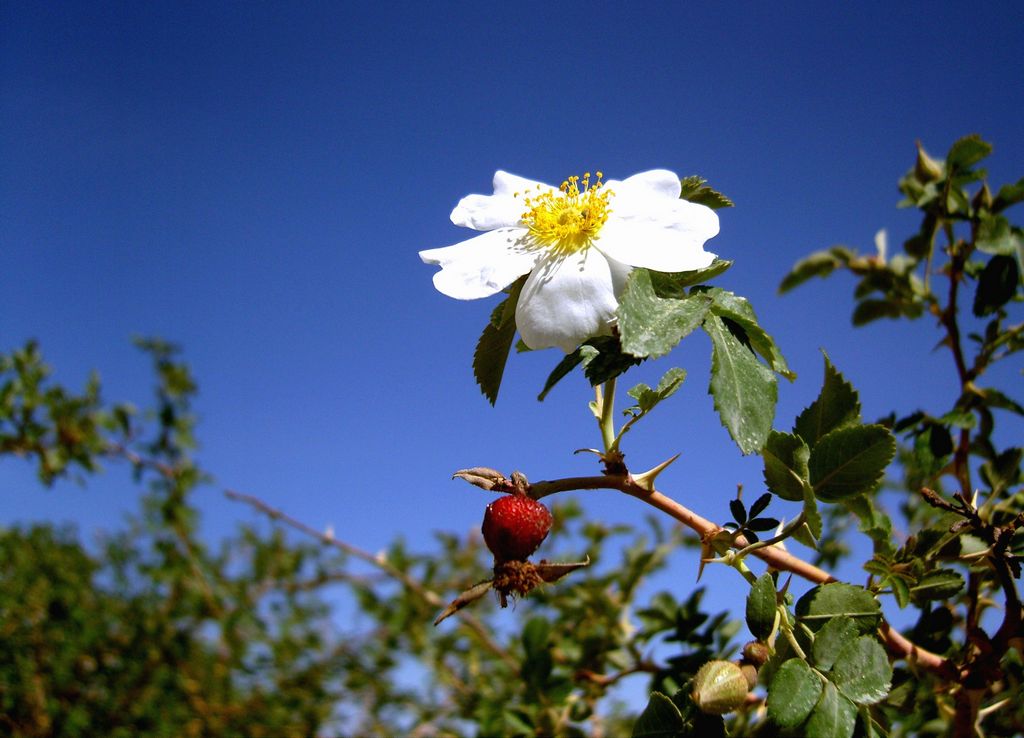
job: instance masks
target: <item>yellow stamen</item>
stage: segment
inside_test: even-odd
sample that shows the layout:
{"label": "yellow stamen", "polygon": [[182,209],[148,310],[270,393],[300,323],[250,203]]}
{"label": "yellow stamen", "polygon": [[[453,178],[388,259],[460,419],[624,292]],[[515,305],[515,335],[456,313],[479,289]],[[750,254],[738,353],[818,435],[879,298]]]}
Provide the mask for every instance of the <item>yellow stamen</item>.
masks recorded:
{"label": "yellow stamen", "polygon": [[602,174],[599,170],[595,182],[591,186],[591,174],[586,172],[582,179],[574,175],[562,183],[559,193],[548,191],[524,199],[526,209],[521,219],[537,243],[570,253],[584,250],[596,236],[612,211],[608,206],[610,197],[613,193],[602,186]]}

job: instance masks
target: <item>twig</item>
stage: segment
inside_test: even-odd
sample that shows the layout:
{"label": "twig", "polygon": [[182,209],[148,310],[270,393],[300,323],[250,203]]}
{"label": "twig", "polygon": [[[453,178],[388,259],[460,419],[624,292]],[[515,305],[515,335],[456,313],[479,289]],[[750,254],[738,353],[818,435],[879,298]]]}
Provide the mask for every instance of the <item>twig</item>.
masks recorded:
{"label": "twig", "polygon": [[[433,608],[441,607],[444,603],[441,597],[404,572],[390,564],[385,557],[376,555],[326,534],[294,518],[254,496],[232,490],[225,490],[224,494],[230,499],[247,504],[273,520],[279,521],[296,530],[319,541],[323,545],[333,547],[351,556],[374,566],[399,582],[410,591],[419,596]],[[456,614],[468,628],[472,630],[486,648],[516,670],[520,664],[493,639],[484,624],[469,611],[461,610]]]}
{"label": "twig", "polygon": [[[630,474],[565,478],[549,481],[542,481],[531,485],[530,495],[538,499],[548,495],[571,490],[614,489],[634,497],[662,511],[693,530],[705,541],[724,529],[657,491],[649,491],[637,484]],[[951,678],[955,678],[955,669],[947,659],[917,646],[883,620],[879,630],[882,637],[892,652],[916,665]],[[776,546],[754,549],[751,554],[762,560],[771,568],[792,573],[815,584],[823,584],[838,581],[830,573],[803,560]],[[737,547],[744,548],[750,544],[743,536],[737,536],[734,542]]]}

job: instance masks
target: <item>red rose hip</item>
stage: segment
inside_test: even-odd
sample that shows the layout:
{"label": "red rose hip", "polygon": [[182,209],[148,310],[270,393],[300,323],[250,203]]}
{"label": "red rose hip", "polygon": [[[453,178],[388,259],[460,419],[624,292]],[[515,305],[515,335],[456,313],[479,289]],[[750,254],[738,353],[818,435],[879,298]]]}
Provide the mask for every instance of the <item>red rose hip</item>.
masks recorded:
{"label": "red rose hip", "polygon": [[523,494],[507,494],[492,502],[486,509],[482,527],[482,531],[485,542],[497,561],[524,561],[537,549],[546,537],[552,525],[552,517],[550,511],[541,503]]}

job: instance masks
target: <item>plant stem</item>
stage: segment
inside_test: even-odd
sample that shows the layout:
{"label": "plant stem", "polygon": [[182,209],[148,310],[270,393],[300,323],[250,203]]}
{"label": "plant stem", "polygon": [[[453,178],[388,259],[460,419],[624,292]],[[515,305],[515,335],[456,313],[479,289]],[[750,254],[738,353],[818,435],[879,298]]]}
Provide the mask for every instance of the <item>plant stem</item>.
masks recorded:
{"label": "plant stem", "polygon": [[[602,489],[615,489],[634,497],[669,515],[693,530],[706,541],[724,529],[657,491],[649,491],[635,482],[630,474],[566,478],[531,484],[530,495],[537,499],[553,494],[573,490]],[[891,651],[915,665],[953,679],[957,678],[954,666],[945,658],[917,646],[883,620],[879,628],[880,634]],[[824,584],[838,581],[830,573],[803,560],[776,546],[768,546],[753,550],[753,555],[765,562],[771,568],[792,573],[815,584]],[[734,542],[739,547],[745,548],[751,544],[739,535]]]}
{"label": "plant stem", "polygon": [[603,396],[600,401],[600,414],[599,423],[605,452],[616,450],[617,444],[617,439],[614,427],[614,408],[615,400],[616,378],[613,377],[605,382]]}

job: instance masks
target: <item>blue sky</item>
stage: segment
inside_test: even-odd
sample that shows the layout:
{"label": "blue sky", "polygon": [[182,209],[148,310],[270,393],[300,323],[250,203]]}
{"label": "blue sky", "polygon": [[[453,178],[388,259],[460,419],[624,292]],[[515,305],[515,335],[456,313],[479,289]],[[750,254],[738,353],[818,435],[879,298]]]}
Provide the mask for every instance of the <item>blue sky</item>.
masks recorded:
{"label": "blue sky", "polygon": [[[838,277],[777,298],[775,287],[796,258],[838,242],[871,251],[875,231],[888,227],[894,249],[916,227],[913,216],[896,210],[896,180],[913,161],[915,139],[938,156],[960,135],[977,132],[996,145],[989,176],[996,185],[1024,175],[1022,13],[1017,3],[474,3],[3,3],[0,8],[0,345],[5,352],[34,336],[64,382],[80,387],[91,368],[101,373],[109,400],[148,400],[148,366],[129,344],[131,335],[158,335],[182,344],[200,382],[200,457],[218,483],[198,493],[210,535],[224,534],[251,512],[220,497],[223,486],[254,494],[371,551],[400,535],[425,548],[432,531],[477,528],[488,497],[448,477],[461,466],[488,465],[536,479],[593,472],[592,460],[570,452],[599,443],[583,378],[567,380],[542,404],[534,398],[560,355],[557,350],[512,357],[496,409],[481,397],[470,374],[473,345],[495,302],[456,302],[436,293],[416,251],[464,239],[447,217],[460,196],[488,191],[496,168],[555,183],[570,174],[599,169],[615,179],[655,167],[704,176],[738,204],[721,214],[721,233],[707,247],[736,264],[717,284],[750,298],[801,379],[781,387],[777,426],[785,428],[819,390],[822,347],[861,391],[866,417],[923,406],[942,411],[955,386],[952,365],[924,324],[849,329],[852,284]],[[626,450],[637,469],[679,452],[683,457],[663,479],[665,492],[722,521],[737,483],[759,489],[759,459],[740,458],[706,396],[710,345],[696,336],[671,357],[641,369],[633,379],[653,383],[669,365],[690,371],[682,391],[633,433]],[[42,519],[78,522],[84,531],[115,527],[135,502],[126,474],[114,469],[84,489],[70,483],[42,492],[25,464],[0,464],[1,523]],[[648,511],[635,501],[596,491],[580,494],[590,516],[636,522]]]}

